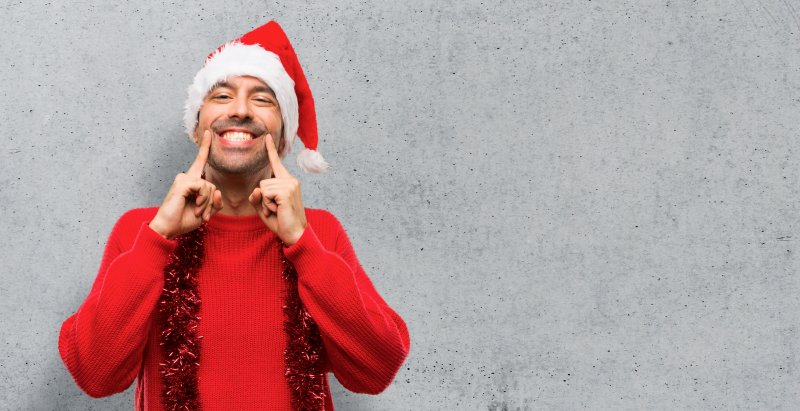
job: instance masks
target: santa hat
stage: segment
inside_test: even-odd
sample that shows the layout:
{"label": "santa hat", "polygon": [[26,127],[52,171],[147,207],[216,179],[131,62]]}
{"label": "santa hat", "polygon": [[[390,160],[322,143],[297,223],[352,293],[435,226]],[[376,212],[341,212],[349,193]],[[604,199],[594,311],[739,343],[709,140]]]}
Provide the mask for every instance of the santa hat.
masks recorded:
{"label": "santa hat", "polygon": [[241,76],[252,76],[260,79],[274,91],[281,111],[285,144],[280,153],[282,157],[290,152],[295,136],[299,136],[305,147],[297,156],[298,166],[307,173],[320,173],[327,170],[328,164],[317,150],[318,142],[318,132],[313,97],[298,59],[288,38],[280,26],[273,20],[266,24],[222,46],[207,57],[204,67],[197,73],[192,84],[188,89],[188,96],[185,104],[184,123],[187,132],[191,138],[197,124],[198,114],[206,95],[217,83],[230,77]]}

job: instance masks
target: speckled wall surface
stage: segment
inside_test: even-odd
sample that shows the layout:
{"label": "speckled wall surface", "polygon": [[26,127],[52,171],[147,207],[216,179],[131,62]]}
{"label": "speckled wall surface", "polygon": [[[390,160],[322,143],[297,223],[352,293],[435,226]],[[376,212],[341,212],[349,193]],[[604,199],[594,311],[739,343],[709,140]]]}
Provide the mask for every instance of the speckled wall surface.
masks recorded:
{"label": "speckled wall surface", "polygon": [[105,240],[115,220],[128,208],[159,204],[174,175],[188,166],[196,151],[180,129],[184,92],[207,52],[274,17],[291,36],[317,99],[322,152],[334,167],[326,176],[301,175],[306,206],[330,209],[345,224],[362,264],[384,297],[408,321],[413,351],[393,385],[380,396],[353,395],[334,383],[334,398],[339,410],[716,409],[790,409],[800,401],[800,280],[798,276],[798,124],[800,120],[800,5],[791,0],[685,1],[449,1],[288,3],[229,2],[3,2],[0,53],[2,139],[0,185],[2,244],[0,248],[0,409],[45,410],[132,410],[132,391],[93,400],[77,388],[57,354],[59,325],[83,302],[95,276]]}

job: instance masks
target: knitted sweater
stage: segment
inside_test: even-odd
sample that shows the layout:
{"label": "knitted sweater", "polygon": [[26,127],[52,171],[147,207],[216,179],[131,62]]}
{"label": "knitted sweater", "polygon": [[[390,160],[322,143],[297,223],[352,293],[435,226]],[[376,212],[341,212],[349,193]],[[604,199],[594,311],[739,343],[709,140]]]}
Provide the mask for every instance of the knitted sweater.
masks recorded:
{"label": "knitted sweater", "polygon": [[[201,403],[205,411],[224,410],[291,410],[291,397],[284,375],[284,350],[287,344],[283,326],[283,281],[278,237],[267,228],[258,216],[234,217],[217,214],[206,225],[204,263],[198,275],[201,303],[199,333],[202,337],[198,383]],[[80,388],[92,397],[101,397],[124,391],[138,378],[135,395],[136,410],[162,410],[162,382],[158,367],[162,357],[157,305],[164,284],[163,269],[177,241],[166,240],[148,227],[157,208],[132,209],[121,217],[111,232],[96,279],[88,296],[76,312],[62,324],[59,339],[59,351],[65,365]],[[359,264],[348,237],[337,219],[326,210],[306,209],[307,226],[299,241],[282,249],[297,271],[299,296],[318,325],[325,349],[325,371],[333,373],[343,386],[354,392],[378,394],[390,384],[406,357],[409,349],[409,335],[404,322],[381,298]],[[334,409],[328,387],[325,410]]]}

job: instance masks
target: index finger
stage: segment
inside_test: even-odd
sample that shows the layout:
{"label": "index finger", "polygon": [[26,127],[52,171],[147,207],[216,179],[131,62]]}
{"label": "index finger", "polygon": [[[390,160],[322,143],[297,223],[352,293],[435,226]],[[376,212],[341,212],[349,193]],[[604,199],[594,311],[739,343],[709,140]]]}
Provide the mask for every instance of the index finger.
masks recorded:
{"label": "index finger", "polygon": [[207,161],[210,146],[211,138],[210,133],[207,129],[203,134],[203,135],[199,149],[198,154],[194,162],[189,169],[186,174],[192,177],[199,178],[202,176],[202,173]]}
{"label": "index finger", "polygon": [[274,142],[272,135],[268,134],[267,138],[265,138],[266,146],[271,167],[275,176],[279,178],[288,177],[290,176],[290,174],[283,165],[281,161]]}

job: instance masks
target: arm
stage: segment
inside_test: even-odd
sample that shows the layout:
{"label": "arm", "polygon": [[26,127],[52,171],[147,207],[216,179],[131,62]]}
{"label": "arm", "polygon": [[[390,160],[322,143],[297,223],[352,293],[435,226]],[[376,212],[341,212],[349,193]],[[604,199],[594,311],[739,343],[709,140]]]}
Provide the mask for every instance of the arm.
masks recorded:
{"label": "arm", "polygon": [[407,356],[410,344],[408,331],[402,318],[389,307],[377,292],[360,265],[347,235],[336,218],[329,214],[329,218],[314,222],[337,232],[334,250],[329,250],[324,247],[309,223],[298,242],[284,249],[285,255],[294,264],[298,274],[298,286],[300,297],[309,312],[318,324],[329,361],[338,380],[350,391],[376,394],[384,390],[392,381]]}
{"label": "arm", "polygon": [[207,160],[212,136],[207,129],[203,134],[197,157],[187,172],[178,174],[158,210],[134,210],[122,216],[113,229],[108,241],[97,277],[88,296],[77,312],[63,323],[59,337],[59,351],[63,361],[80,388],[93,397],[107,396],[125,390],[133,381],[139,372],[152,318],[156,315],[157,303],[164,286],[163,270],[177,242],[170,239],[195,229],[222,208],[221,192],[212,184],[201,177]]}
{"label": "arm", "polygon": [[[142,219],[130,218],[130,213],[117,222],[108,240],[98,274],[89,294],[77,311],[62,324],[59,337],[59,350],[62,360],[79,387],[91,397],[102,397],[123,391],[129,387],[139,372],[150,324],[163,286],[163,268],[176,242],[167,240],[149,228]],[[136,233],[132,245],[127,251],[120,238],[127,234]]]}

